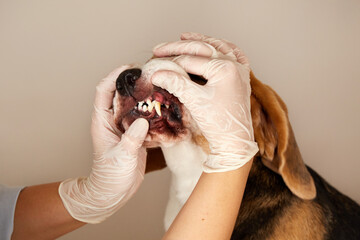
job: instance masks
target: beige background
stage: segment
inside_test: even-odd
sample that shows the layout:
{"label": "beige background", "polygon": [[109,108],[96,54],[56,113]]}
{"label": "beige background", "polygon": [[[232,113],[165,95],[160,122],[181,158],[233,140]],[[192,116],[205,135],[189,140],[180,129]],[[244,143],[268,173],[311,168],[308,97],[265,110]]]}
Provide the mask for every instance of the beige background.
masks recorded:
{"label": "beige background", "polygon": [[[359,146],[360,132],[360,93],[360,1],[355,0],[285,1],[202,1],[187,0],[177,1],[164,0],[152,1],[80,1],[74,0],[52,1],[8,1],[0,0],[0,182],[10,185],[29,185],[62,180],[66,178],[88,174],[91,164],[90,118],[95,87],[98,81],[113,69],[122,64],[134,62],[143,62],[151,56],[151,48],[160,42],[177,40],[181,31],[195,31],[230,40],[245,50],[251,61],[252,67],[258,78],[272,86],[287,103],[292,124],[305,161],[341,191],[360,202]],[[134,198],[110,220],[98,225],[87,226],[68,235],[61,239],[159,239],[162,234],[162,219],[167,198],[170,173],[166,170],[146,175],[144,184]]]}

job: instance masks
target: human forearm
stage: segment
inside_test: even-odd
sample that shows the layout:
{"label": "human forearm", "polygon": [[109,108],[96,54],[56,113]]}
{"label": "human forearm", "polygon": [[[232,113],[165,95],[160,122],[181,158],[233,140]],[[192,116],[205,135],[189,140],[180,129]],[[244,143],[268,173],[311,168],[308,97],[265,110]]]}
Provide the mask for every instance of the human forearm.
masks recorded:
{"label": "human forearm", "polygon": [[163,239],[165,240],[182,239],[204,239],[209,240],[230,239],[243,195],[249,171],[250,171],[252,160],[242,167],[236,170],[218,173],[203,173],[200,178],[198,183],[188,200],[181,210]]}
{"label": "human forearm", "polygon": [[58,193],[58,188],[60,183],[49,183],[51,184],[46,184],[28,187],[22,190],[19,195],[15,210],[14,224],[14,228],[12,236],[12,239],[53,239],[72,231],[84,225],[85,223],[78,221],[71,217],[67,210],[65,208]]}

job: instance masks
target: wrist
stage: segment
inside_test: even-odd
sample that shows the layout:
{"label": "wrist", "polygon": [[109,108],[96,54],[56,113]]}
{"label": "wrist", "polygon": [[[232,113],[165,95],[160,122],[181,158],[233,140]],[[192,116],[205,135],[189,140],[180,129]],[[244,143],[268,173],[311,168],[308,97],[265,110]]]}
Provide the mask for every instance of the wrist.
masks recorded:
{"label": "wrist", "polygon": [[253,159],[253,158],[258,151],[258,147],[256,142],[249,141],[246,146],[243,147],[236,151],[222,151],[217,149],[216,153],[213,148],[205,162],[203,162],[203,171],[207,173],[218,172],[223,172],[235,170],[240,168]]}
{"label": "wrist", "polygon": [[91,182],[88,177],[80,177],[75,179],[68,179],[62,182],[59,187],[58,191],[61,199],[66,209],[73,218],[82,222],[90,223],[94,224],[102,222],[116,212],[116,210],[122,206],[120,203],[123,197],[122,195],[118,194],[103,194],[95,188]]}

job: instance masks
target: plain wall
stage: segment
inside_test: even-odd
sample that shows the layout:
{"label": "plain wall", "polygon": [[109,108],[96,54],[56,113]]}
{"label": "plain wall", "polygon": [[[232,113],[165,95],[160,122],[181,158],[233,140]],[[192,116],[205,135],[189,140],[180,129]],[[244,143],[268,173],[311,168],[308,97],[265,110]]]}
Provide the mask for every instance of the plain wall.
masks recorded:
{"label": "plain wall", "polygon": [[[83,0],[41,1],[0,0],[0,182],[9,185],[30,185],[56,181],[88,174],[92,163],[91,139],[89,131],[95,86],[102,78],[119,65],[135,62],[145,62],[151,55],[152,46],[165,41],[176,41],[182,31],[193,31],[232,41],[244,50],[251,62],[251,67],[259,79],[274,88],[288,106],[290,119],[305,162],[341,191],[360,203],[359,145],[360,133],[360,93],[360,1],[355,0],[283,1],[279,0],[219,1],[170,0],[144,1],[125,0],[121,1],[87,1]],[[170,175],[167,169],[147,175],[136,196],[114,216],[105,222],[97,225],[88,225],[60,239],[159,239],[163,233],[162,220],[167,199]]]}

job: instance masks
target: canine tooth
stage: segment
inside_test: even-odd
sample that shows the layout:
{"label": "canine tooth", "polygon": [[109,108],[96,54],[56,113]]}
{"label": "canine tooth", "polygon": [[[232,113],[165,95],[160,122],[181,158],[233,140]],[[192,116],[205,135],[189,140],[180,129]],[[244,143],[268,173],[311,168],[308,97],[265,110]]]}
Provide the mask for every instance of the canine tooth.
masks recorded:
{"label": "canine tooth", "polygon": [[161,115],[161,106],[160,102],[156,101],[155,102],[155,108],[156,112],[160,117]]}
{"label": "canine tooth", "polygon": [[143,105],[142,109],[145,113],[148,109],[149,108],[145,105]]}
{"label": "canine tooth", "polygon": [[169,105],[167,104],[165,105],[168,110],[169,106]]}

